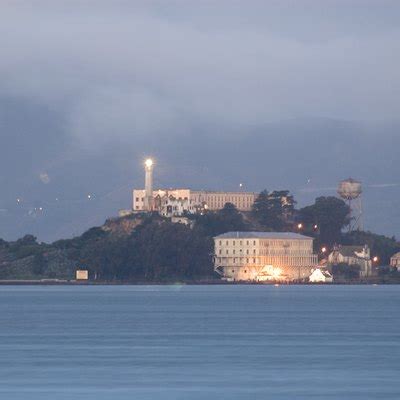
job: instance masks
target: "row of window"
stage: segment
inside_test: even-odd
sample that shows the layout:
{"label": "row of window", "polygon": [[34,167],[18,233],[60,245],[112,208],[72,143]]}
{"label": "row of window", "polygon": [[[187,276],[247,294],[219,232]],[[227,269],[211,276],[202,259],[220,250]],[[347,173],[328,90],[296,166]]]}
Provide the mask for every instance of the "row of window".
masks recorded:
{"label": "row of window", "polygon": [[[236,252],[234,248],[232,251],[232,254],[236,254]],[[249,251],[249,249],[247,249],[246,252],[247,255],[250,254]],[[253,253],[255,256],[256,252],[256,249],[253,249]],[[229,250],[227,249],[225,253],[228,255],[229,254]],[[219,252],[219,254],[222,254],[222,249],[220,249]],[[241,254],[243,250],[241,249],[239,251]]]}
{"label": "row of window", "polygon": [[[250,260],[252,260],[252,263],[255,264],[257,263],[256,258],[246,258],[245,261],[247,264],[251,262]],[[222,262],[222,258],[217,258],[217,262]],[[233,258],[233,263],[235,264],[237,260],[236,258]],[[242,260],[240,258],[238,262],[241,263]]]}
{"label": "row of window", "polygon": [[[239,241],[238,242],[239,246],[242,246],[243,245],[243,241],[241,240]],[[234,239],[232,242],[233,247],[234,246],[236,245],[236,241]],[[246,240],[246,245],[250,245],[250,241],[248,240]],[[223,240],[219,240],[219,245],[222,245]],[[227,239],[226,241],[226,245],[229,245],[229,241]],[[256,245],[256,241],[254,239],[253,244],[254,245]]]}

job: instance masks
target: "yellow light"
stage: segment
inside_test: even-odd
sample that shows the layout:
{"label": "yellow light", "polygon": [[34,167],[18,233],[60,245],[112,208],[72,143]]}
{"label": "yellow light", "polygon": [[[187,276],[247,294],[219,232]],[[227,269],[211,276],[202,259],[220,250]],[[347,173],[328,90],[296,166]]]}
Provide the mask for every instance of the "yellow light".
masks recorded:
{"label": "yellow light", "polygon": [[279,268],[273,268],[272,272],[272,276],[275,278],[278,278],[281,274],[282,270]]}
{"label": "yellow light", "polygon": [[151,168],[153,165],[153,161],[150,157],[149,159],[146,159],[145,164],[145,165],[147,168]]}
{"label": "yellow light", "polygon": [[324,253],[328,250],[327,249],[326,247],[322,247],[321,252]]}
{"label": "yellow light", "polygon": [[374,258],[373,256],[373,261],[376,262],[378,261],[378,257],[376,255]]}

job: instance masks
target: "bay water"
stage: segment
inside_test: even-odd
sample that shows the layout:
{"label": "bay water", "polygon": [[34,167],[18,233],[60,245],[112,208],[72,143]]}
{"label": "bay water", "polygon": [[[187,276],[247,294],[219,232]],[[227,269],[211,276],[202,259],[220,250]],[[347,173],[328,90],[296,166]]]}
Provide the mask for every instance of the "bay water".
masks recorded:
{"label": "bay water", "polygon": [[0,399],[14,400],[81,399],[90,400],[117,399],[197,399],[400,399],[400,286],[389,286],[227,285],[208,285],[128,286],[0,286]]}

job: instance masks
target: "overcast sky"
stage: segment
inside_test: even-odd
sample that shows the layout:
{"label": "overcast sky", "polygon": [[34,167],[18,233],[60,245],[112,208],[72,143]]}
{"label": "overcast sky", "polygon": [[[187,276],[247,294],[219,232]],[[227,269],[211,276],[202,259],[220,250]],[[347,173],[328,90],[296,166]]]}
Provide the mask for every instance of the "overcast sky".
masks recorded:
{"label": "overcast sky", "polygon": [[[275,124],[264,136],[281,134],[280,121],[304,121],[284,132],[291,135],[308,135],[307,121],[317,119],[355,122],[362,142],[365,132],[379,132],[378,126],[384,126],[392,141],[397,138],[400,98],[400,1],[371,0],[183,1],[137,1],[68,0],[34,1],[2,0],[0,4],[0,114],[1,156],[0,237],[13,238],[30,229],[47,240],[79,233],[92,223],[98,223],[112,210],[129,203],[128,195],[131,185],[142,185],[139,165],[142,157],[151,152],[160,158],[162,182],[166,184],[231,188],[226,176],[232,165],[237,168],[238,160],[221,153],[219,162],[227,168],[208,174],[199,168],[207,168],[207,147],[201,162],[187,153],[195,152],[198,137],[210,137],[210,147],[218,137],[219,149],[269,124]],[[362,178],[372,184],[398,184],[396,180],[372,176],[376,168],[361,156],[365,172]],[[46,223],[39,224],[36,208],[44,204],[48,206],[65,198],[64,206],[53,210]],[[92,190],[102,193],[102,206],[91,206],[84,212],[80,202]],[[270,184],[248,178],[254,191]],[[12,203],[24,196],[25,207],[18,211]],[[296,170],[307,167],[308,163],[296,164],[300,160],[288,160]],[[295,178],[282,179],[282,186],[295,185]],[[346,146],[346,132],[340,131],[337,135]],[[185,171],[172,164],[174,159],[181,161]],[[388,233],[397,233],[396,228],[384,225]],[[397,165],[388,163],[386,170],[393,170]],[[330,175],[333,184],[340,173]],[[336,134],[334,130],[329,133],[334,142]],[[270,176],[271,185],[280,183]],[[317,180],[327,173],[321,170]],[[119,193],[116,199],[107,193]]]}

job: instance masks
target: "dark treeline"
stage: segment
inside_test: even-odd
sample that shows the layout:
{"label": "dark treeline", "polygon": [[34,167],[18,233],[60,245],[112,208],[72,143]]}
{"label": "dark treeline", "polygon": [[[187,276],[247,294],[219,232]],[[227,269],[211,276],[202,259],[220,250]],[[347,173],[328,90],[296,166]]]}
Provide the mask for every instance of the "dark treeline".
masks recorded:
{"label": "dark treeline", "polygon": [[319,253],[321,246],[331,248],[336,244],[368,244],[374,254],[378,255],[383,264],[387,264],[391,255],[400,249],[399,243],[395,239],[366,232],[343,233],[350,222],[350,211],[346,203],[335,197],[318,197],[315,203],[301,209],[295,209],[296,202],[288,191],[279,191],[269,192],[265,189],[258,197],[251,212],[239,212],[233,204],[227,203],[224,208],[216,212],[209,211],[199,215],[188,215],[192,223],[188,225],[178,223],[174,224],[157,214],[141,215],[134,215],[115,220],[116,226],[134,222],[134,228],[124,234],[102,227],[93,228],[78,237],[49,244],[38,243],[35,237],[28,235],[14,242],[7,242],[0,240],[0,279],[72,278],[76,269],[88,269],[91,278],[103,281],[114,281],[159,282],[163,281],[208,279],[214,277],[212,262],[213,248],[213,236],[230,231],[292,231],[315,237],[315,251]]}

